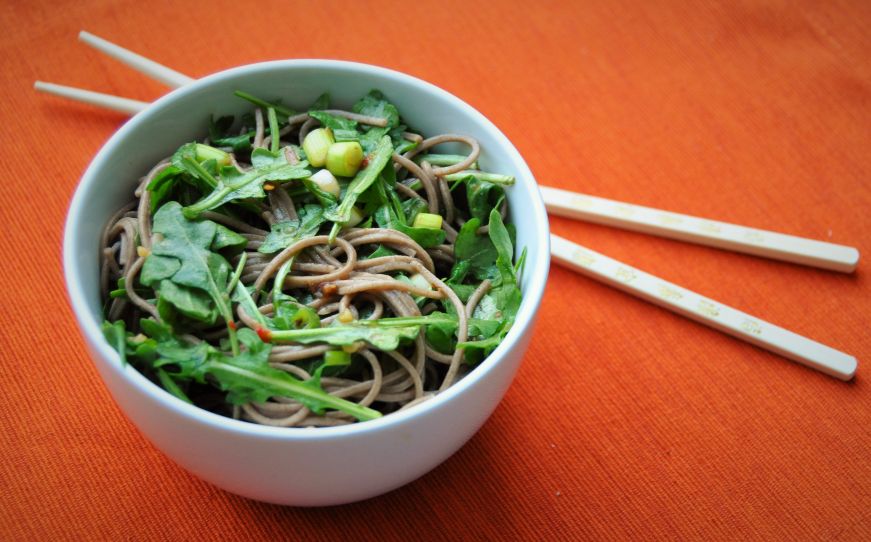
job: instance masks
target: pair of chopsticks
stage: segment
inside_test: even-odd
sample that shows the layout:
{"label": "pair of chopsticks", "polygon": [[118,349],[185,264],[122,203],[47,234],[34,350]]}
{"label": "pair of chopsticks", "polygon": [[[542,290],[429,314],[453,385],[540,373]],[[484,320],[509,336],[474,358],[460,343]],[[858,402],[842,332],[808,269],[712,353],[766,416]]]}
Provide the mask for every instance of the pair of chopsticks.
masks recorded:
{"label": "pair of chopsticks", "polygon": [[[854,357],[708,298],[552,234],[551,255],[555,262],[589,277],[760,347],[839,379],[848,380],[854,376],[857,364]],[[551,214],[744,253],[846,273],[852,272],[859,261],[859,252],[855,248],[690,216],[542,186],[541,190],[547,210]],[[193,79],[82,30],[80,40],[142,73],[173,88],[192,83]],[[34,86],[37,90],[133,115],[146,108],[148,103],[70,87],[37,81]]]}

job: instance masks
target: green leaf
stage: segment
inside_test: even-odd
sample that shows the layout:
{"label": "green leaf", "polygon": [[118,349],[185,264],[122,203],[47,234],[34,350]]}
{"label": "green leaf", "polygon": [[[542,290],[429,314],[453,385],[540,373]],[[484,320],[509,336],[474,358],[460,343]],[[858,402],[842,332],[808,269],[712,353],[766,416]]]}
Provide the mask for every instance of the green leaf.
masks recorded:
{"label": "green leaf", "polygon": [[329,93],[322,93],[308,109],[308,111],[329,109],[331,101],[331,97]]}
{"label": "green leaf", "polygon": [[384,245],[379,245],[378,248],[365,258],[363,259],[372,259],[394,255],[397,253]]}
{"label": "green leaf", "polygon": [[302,180],[303,185],[306,191],[313,195],[320,205],[325,213],[335,213],[338,206],[338,199],[332,194],[321,189],[315,182],[307,178]]}
{"label": "green leaf", "polygon": [[472,218],[462,226],[457,236],[454,249],[456,261],[452,275],[458,271],[457,266],[463,266],[463,275],[469,273],[480,281],[488,278],[494,279],[498,272],[495,267],[498,253],[489,236],[475,233],[480,226],[480,219]]}
{"label": "green leaf", "polygon": [[265,328],[269,326],[267,318],[260,312],[256,303],[255,303],[251,294],[254,290],[253,286],[247,287],[239,281],[231,296],[232,301],[240,304],[247,314],[256,320],[259,324]]}
{"label": "green leaf", "polygon": [[333,130],[350,131],[356,132],[358,123],[352,120],[322,111],[311,110],[308,114],[313,118],[321,122],[322,125]]}
{"label": "green leaf", "polygon": [[156,372],[159,381],[165,390],[180,399],[190,404],[194,404],[170,375],[162,369],[157,368]]}
{"label": "green leaf", "polygon": [[499,211],[494,208],[490,214],[489,229],[489,236],[497,253],[496,266],[500,273],[503,284],[516,284],[516,277],[513,265],[513,248],[511,239],[509,233],[502,220]]}
{"label": "green leaf", "polygon": [[384,205],[376,210],[374,214],[375,219],[380,227],[394,229],[403,233],[409,236],[423,248],[428,248],[442,244],[445,239],[445,231],[428,228],[417,228],[405,225],[397,219],[395,214],[388,205]]}
{"label": "green leaf", "polygon": [[[206,383],[205,377],[207,372],[207,361],[215,349],[205,342],[195,344],[182,341],[173,335],[169,327],[150,320],[144,320],[140,323],[151,322],[148,326],[142,325],[144,331],[157,341],[156,353],[157,357],[152,363],[152,368],[163,370],[176,379],[188,381],[192,380],[201,383]],[[154,333],[158,325],[165,328],[158,334]]]}
{"label": "green leaf", "polygon": [[417,335],[420,329],[418,325],[410,325],[398,327],[369,327],[355,324],[339,325],[322,328],[272,331],[271,336],[272,340],[284,342],[292,342],[304,344],[319,343],[324,343],[336,346],[349,346],[359,341],[364,341],[373,347],[384,351],[396,349],[403,340],[413,340]]}
{"label": "green leaf", "polygon": [[212,251],[220,251],[225,249],[229,249],[233,252],[244,249],[247,244],[247,240],[239,234],[220,224],[216,224],[216,232],[210,247]]}
{"label": "green leaf", "polygon": [[238,135],[230,135],[230,131],[233,126],[234,116],[224,116],[215,120],[214,116],[210,116],[209,131],[209,138],[211,145],[218,147],[232,147],[233,151],[237,153],[246,152],[251,149],[251,139],[255,134],[254,130]]}
{"label": "green leaf", "polygon": [[117,281],[117,288],[109,292],[109,298],[112,299],[123,297],[127,297],[127,292],[125,286],[125,277],[121,276]]}
{"label": "green leaf", "polygon": [[504,190],[501,186],[485,181],[480,181],[471,176],[465,179],[467,190],[467,197],[470,215],[483,221],[487,219],[490,213],[504,196]]}
{"label": "green leaf", "polygon": [[250,198],[263,199],[266,195],[263,189],[263,183],[267,181],[284,181],[309,177],[312,173],[306,168],[308,164],[304,161],[297,164],[289,164],[283,152],[274,153],[262,148],[257,148],[252,153],[251,160],[253,168],[246,172],[241,172],[233,166],[224,166],[220,170],[216,185],[211,193],[196,203],[184,208],[184,215],[190,218],[198,216],[201,212],[213,209],[232,201]]}
{"label": "green leaf", "polygon": [[181,313],[191,318],[211,324],[215,322],[217,315],[217,309],[209,295],[204,291],[200,289],[179,285],[171,280],[165,279],[160,281],[156,289],[161,300],[170,304]]}
{"label": "green leaf", "polygon": [[388,123],[387,128],[393,128],[399,125],[400,117],[398,109],[393,104],[388,101],[380,91],[376,90],[372,90],[353,105],[353,111],[359,114],[386,119]]}
{"label": "green leaf", "polygon": [[220,387],[228,392],[227,400],[235,405],[250,402],[263,402],[272,397],[278,396],[296,399],[317,414],[321,414],[327,409],[339,410],[355,416],[360,422],[380,417],[381,413],[374,410],[331,395],[325,392],[320,385],[319,378],[303,382],[283,371],[270,367],[267,359],[272,346],[262,342],[252,330],[246,328],[239,331],[239,339],[244,347],[241,353],[235,356],[213,356],[208,365],[208,371],[217,381]]}
{"label": "green leaf", "polygon": [[171,192],[175,181],[179,175],[183,170],[173,165],[168,165],[150,181],[146,188],[151,194],[151,212],[153,213],[167,198]]}
{"label": "green leaf", "polygon": [[325,220],[323,216],[323,209],[316,205],[307,205],[299,210],[299,219],[283,221],[273,224],[269,233],[263,243],[257,250],[262,253],[269,254],[277,252],[302,239],[316,235],[320,227]]}
{"label": "green leaf", "polygon": [[320,327],[320,318],[315,310],[299,303],[290,296],[282,294],[277,297],[273,302],[275,309],[275,314],[272,320],[274,328],[281,330],[311,329]]}
{"label": "green leaf", "polygon": [[183,145],[174,153],[171,159],[172,166],[187,174],[193,180],[196,187],[205,193],[217,186],[217,181],[214,176],[217,172],[217,165],[214,160],[207,160],[201,164],[197,159],[196,147],[196,143],[192,142]]}
{"label": "green leaf", "polygon": [[347,223],[350,219],[351,209],[359,196],[374,182],[380,173],[390,161],[393,152],[393,148],[389,138],[385,136],[380,141],[374,153],[370,156],[368,165],[357,173],[345,192],[340,204],[335,211],[327,211],[324,216],[329,220],[335,222],[338,227],[334,227],[330,237],[334,239],[340,228],[340,224]]}
{"label": "green leaf", "polygon": [[510,323],[502,326],[498,332],[487,338],[477,341],[469,341],[458,343],[456,348],[461,348],[465,351],[464,359],[466,363],[473,366],[478,364],[490,354],[502,341],[510,326]]}
{"label": "green leaf", "polygon": [[[218,232],[218,225],[210,220],[192,221],[184,217],[181,206],[176,202],[167,202],[154,216],[153,231],[158,237],[152,247],[152,252],[145,260],[140,279],[145,286],[154,286],[160,296],[164,296],[175,304],[178,287],[200,290],[208,295],[219,313],[228,321],[232,319],[229,301],[225,293],[228,285],[230,266],[222,256],[210,250]],[[175,307],[184,312],[195,306],[187,303],[188,298]],[[201,312],[195,311],[199,316],[204,316]],[[173,286],[166,286],[170,281]]]}
{"label": "green leaf", "polygon": [[271,367],[267,361],[273,345],[261,341],[255,332],[247,328],[239,329],[238,337],[242,347],[238,355],[228,355],[219,351],[205,342],[191,344],[175,336],[167,325],[151,320],[142,320],[140,325],[144,333],[152,337],[146,341],[157,345],[149,365],[156,373],[161,384],[169,392],[183,400],[188,400],[178,384],[193,381],[206,384],[208,376],[221,389],[227,392],[227,401],[233,404],[241,404],[253,401],[261,402],[277,396],[286,397],[298,400],[318,414],[327,409],[334,409],[348,413],[363,421],[380,417],[379,412],[333,396],[324,391],[317,380],[301,381],[285,372]]}
{"label": "green leaf", "polygon": [[101,327],[103,334],[107,341],[119,354],[123,366],[127,364],[127,355],[126,341],[127,337],[125,324],[123,320],[112,322],[104,321]]}
{"label": "green leaf", "polygon": [[293,109],[283,106],[276,102],[274,103],[261,99],[243,91],[238,90],[233,93],[238,97],[242,98],[264,109],[270,108],[274,108],[276,112],[286,117],[294,116],[297,113]]}

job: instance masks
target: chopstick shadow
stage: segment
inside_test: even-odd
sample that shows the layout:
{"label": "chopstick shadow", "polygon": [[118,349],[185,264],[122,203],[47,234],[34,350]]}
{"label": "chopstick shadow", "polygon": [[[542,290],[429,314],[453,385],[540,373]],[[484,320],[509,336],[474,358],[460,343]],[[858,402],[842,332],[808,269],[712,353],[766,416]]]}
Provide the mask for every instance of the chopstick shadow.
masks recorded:
{"label": "chopstick shadow", "polygon": [[85,104],[65,101],[56,103],[42,103],[40,109],[51,122],[77,123],[95,126],[103,126],[118,128],[131,118],[130,115]]}

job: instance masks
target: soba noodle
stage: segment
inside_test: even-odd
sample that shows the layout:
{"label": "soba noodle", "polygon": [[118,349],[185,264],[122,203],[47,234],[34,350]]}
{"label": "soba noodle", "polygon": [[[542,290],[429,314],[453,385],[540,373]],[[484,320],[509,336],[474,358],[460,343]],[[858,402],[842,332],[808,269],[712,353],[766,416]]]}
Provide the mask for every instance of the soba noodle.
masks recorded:
{"label": "soba noodle", "polygon": [[[199,344],[230,357],[229,339],[244,327],[258,332],[261,340],[272,343],[267,365],[302,382],[317,380],[326,393],[385,414],[420,404],[456,382],[498,344],[510,325],[519,297],[511,254],[505,263],[504,246],[512,231],[500,225],[508,213],[502,186],[514,180],[504,175],[498,183],[474,177],[482,150],[474,137],[450,134],[422,137],[383,115],[323,108],[325,114],[357,124],[361,138],[370,130],[392,127],[394,153],[376,181],[397,195],[391,212],[401,212],[405,227],[384,227],[374,193],[361,194],[364,223],[330,231],[332,221],[322,220],[313,233],[271,252],[262,250],[278,227],[296,223],[320,203],[317,190],[303,188],[300,180],[264,183],[265,198],[241,198],[201,212],[190,221],[210,221],[243,238],[243,250],[218,252],[254,304],[233,297],[231,316],[196,321],[181,309],[162,303],[156,286],[143,284],[143,269],[164,236],[155,232],[155,214],[173,201],[188,203],[203,195],[195,183],[178,181],[171,196],[155,192],[154,181],[179,164],[173,156],[158,162],[139,182],[132,200],[112,216],[102,235],[101,285],[107,321],[123,324],[122,346],[136,367],[175,394],[209,410],[264,425],[287,427],[331,426],[355,422],[354,415],[332,408],[321,409],[296,397],[273,395],[266,399],[227,403],[226,392],[211,376],[185,379],[172,363],[142,363],[141,359],[161,359],[160,346],[143,355],[137,348],[150,340],[143,319],[167,325],[176,344],[190,349]],[[328,342],[283,340],[263,322],[279,322],[280,304],[286,302],[303,311],[309,328],[328,328],[416,318],[415,323],[443,313],[452,323],[438,333],[419,323],[419,332],[400,341],[395,349],[380,349],[363,338],[341,346]],[[252,153],[256,149],[279,149],[288,165],[307,165],[305,153],[298,145],[323,122],[308,113],[285,116],[276,137],[267,119],[267,108],[258,108],[236,137],[249,136],[236,148],[222,145],[214,132],[201,143],[213,145],[229,155],[228,165],[241,175],[253,170]],[[443,234],[409,226],[417,213],[440,214]],[[329,352],[345,352],[351,361],[340,367],[324,367]],[[468,149],[464,155],[433,155],[433,148],[442,145]],[[487,215],[497,222],[503,237],[488,233]],[[439,234],[426,248],[412,236]],[[466,359],[466,349],[479,340],[476,359]]]}

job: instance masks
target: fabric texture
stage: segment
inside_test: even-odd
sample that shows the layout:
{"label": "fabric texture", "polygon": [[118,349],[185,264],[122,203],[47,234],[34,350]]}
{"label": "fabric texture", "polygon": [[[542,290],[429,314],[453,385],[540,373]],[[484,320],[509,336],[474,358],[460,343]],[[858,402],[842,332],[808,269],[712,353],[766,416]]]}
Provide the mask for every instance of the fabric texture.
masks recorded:
{"label": "fabric texture", "polygon": [[464,448],[426,477],[384,496],[340,508],[298,509],[261,504],[226,493],[190,475],[153,448],[115,407],[86,352],[66,300],[60,260],[63,219],[76,183],[97,150],[124,121],[124,116],[34,92],[33,80],[51,81],[149,101],[167,89],[76,41],[83,28],[195,77],[241,64],[280,58],[337,58],[382,65],[425,79],[461,97],[496,123],[517,146],[541,184],[634,203],[850,245],[871,255],[871,3],[864,1],[740,1],[434,2],[133,2],[43,0],[0,4],[0,66],[3,155],[0,330],[0,540],[225,540],[333,540],[798,539],[859,540],[871,538],[871,391],[869,385],[871,291],[866,261],[849,276],[555,218],[553,232],[778,325],[855,355],[861,361],[855,381],[843,383],[554,266],[530,350],[516,380],[490,420]]}

